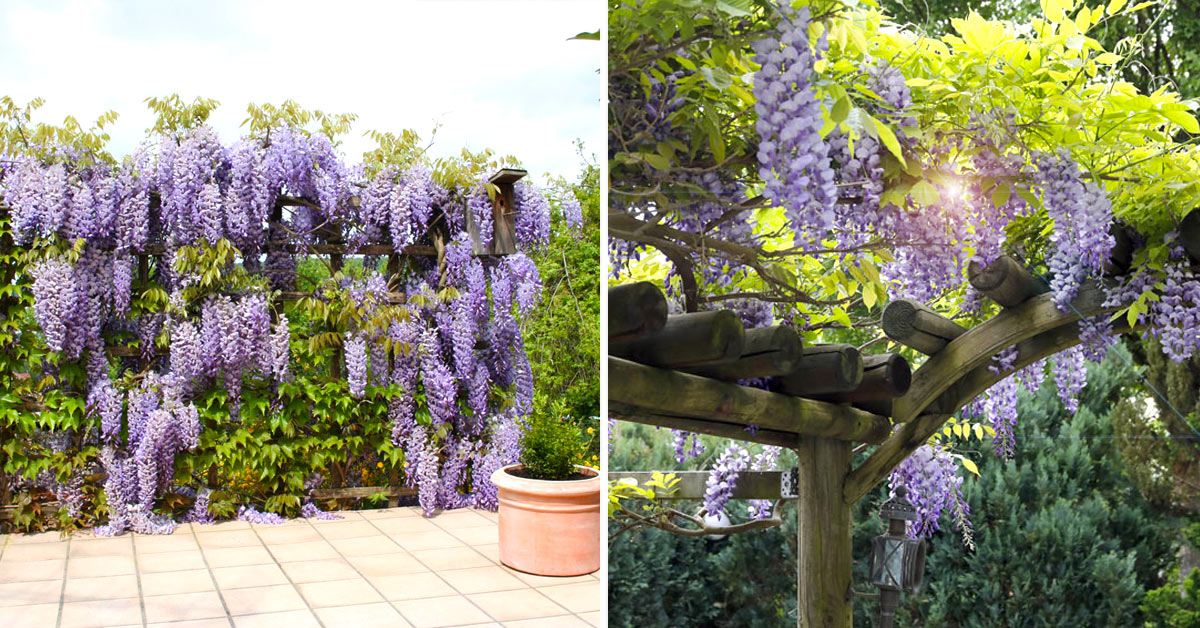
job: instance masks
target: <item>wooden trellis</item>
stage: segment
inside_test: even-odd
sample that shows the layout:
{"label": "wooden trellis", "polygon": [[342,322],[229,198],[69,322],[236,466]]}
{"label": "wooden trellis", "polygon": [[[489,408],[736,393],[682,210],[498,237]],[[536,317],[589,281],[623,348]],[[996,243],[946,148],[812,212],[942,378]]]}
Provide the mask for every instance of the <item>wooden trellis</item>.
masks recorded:
{"label": "wooden trellis", "polygon": [[[346,255],[387,256],[386,279],[390,288],[404,260],[416,257],[436,258],[440,274],[445,275],[445,245],[451,236],[443,213],[437,211],[420,243],[405,247],[398,251],[390,244],[370,243],[355,247],[349,246],[342,237],[340,227],[327,227],[319,234],[328,241],[295,249],[294,244],[267,241],[259,254],[281,249],[302,256],[328,256],[330,267],[335,271],[339,270]],[[496,186],[499,192],[492,197],[493,213],[493,243],[487,247],[480,246],[479,230],[470,211],[465,211],[468,234],[473,241],[473,254],[477,256],[502,256],[516,253],[516,222],[518,211],[515,201],[515,184],[527,175],[527,170],[504,167],[489,177],[488,181]],[[383,493],[387,495],[391,506],[396,506],[399,497],[415,495],[415,489],[399,485],[399,478],[393,471],[388,479],[390,486],[346,487],[340,473],[335,472],[330,479],[335,488],[313,490],[313,496],[318,499],[348,499],[361,498]],[[146,352],[140,347],[109,345],[105,349],[111,357],[138,358],[140,368],[148,368],[148,356],[165,355],[167,351],[152,347]],[[144,283],[150,280],[150,260],[167,252],[163,244],[155,244],[130,254],[137,258],[137,278]],[[284,208],[305,206],[319,208],[315,200],[280,195],[276,201],[268,221],[268,225],[279,225]],[[11,520],[14,507],[8,506],[7,484],[0,475],[0,521]],[[309,292],[282,291],[277,298],[282,301],[296,301],[313,295]],[[331,377],[341,377],[340,348],[331,361]],[[391,303],[405,303],[405,293],[393,291],[387,294]],[[43,513],[52,514],[60,507],[56,501],[40,504]],[[208,474],[210,488],[217,484],[215,465]],[[6,251],[14,245],[7,237],[0,245]],[[10,209],[0,205],[0,216],[7,217]],[[160,201],[155,195],[151,197],[152,207]],[[352,197],[351,204],[357,204],[359,200]]]}
{"label": "wooden trellis", "polygon": [[[914,372],[899,353],[864,357],[848,345],[799,346],[798,337],[781,327],[744,330],[738,318],[711,312],[668,316],[665,299],[656,287],[646,282],[609,289],[609,409],[613,418],[790,448],[797,452],[794,496],[780,489],[787,472],[742,473],[734,498],[792,500],[798,509],[798,625],[810,627],[845,627],[851,623],[851,506],[887,477],[891,470],[935,434],[954,413],[1012,371],[996,374],[988,368],[997,354],[1015,347],[1017,369],[1078,344],[1080,319],[1113,313],[1121,306],[1105,305],[1106,294],[1095,282],[1082,286],[1065,313],[1055,305],[1044,281],[1030,275],[1016,260],[1003,256],[984,269],[972,263],[967,280],[978,291],[1002,307],[1002,312],[969,330],[915,301],[899,299],[887,304],[880,324],[887,338],[929,356]],[[1123,229],[1114,229],[1118,241],[1107,271],[1113,275],[1127,270],[1132,256],[1131,240]],[[704,472],[683,472],[674,499],[702,499],[705,491]],[[851,466],[851,449],[856,442],[877,446],[860,465]],[[740,385],[738,379],[769,377],[769,391]],[[610,478],[648,479],[645,472],[611,472]],[[1114,323],[1114,333],[1132,331],[1124,321]],[[1194,212],[1194,226],[1200,246],[1200,212]]]}

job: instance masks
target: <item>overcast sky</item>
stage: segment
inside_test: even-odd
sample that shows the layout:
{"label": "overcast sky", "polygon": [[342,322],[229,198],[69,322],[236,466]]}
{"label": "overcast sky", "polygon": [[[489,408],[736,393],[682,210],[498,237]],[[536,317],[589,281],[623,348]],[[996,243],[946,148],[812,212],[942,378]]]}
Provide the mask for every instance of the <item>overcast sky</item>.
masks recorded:
{"label": "overcast sky", "polygon": [[343,147],[351,163],[372,146],[362,133],[372,129],[396,131],[411,127],[425,137],[439,123],[433,155],[455,155],[464,147],[515,155],[532,174],[552,173],[572,177],[580,166],[572,141],[582,138],[590,155],[604,155],[604,46],[598,41],[566,41],[571,35],[601,28],[606,4],[600,0],[457,0],[364,2],[211,0],[180,2],[141,0],[5,0],[0,7],[0,91],[23,103],[39,95],[47,100],[41,119],[58,124],[66,114],[88,123],[110,108],[122,116],[112,131],[112,151],[119,156],[138,143],[153,119],[142,100],[177,93],[189,101],[197,96],[219,99],[222,105],[209,121],[228,144],[238,137],[247,104],[295,100],[308,109],[360,115]]}

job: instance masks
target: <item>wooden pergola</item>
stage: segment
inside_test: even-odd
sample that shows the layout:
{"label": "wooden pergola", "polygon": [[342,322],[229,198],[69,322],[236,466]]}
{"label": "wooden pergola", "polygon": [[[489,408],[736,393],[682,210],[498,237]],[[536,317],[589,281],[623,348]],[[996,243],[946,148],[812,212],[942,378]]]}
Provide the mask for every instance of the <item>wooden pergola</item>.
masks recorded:
{"label": "wooden pergola", "polygon": [[[1098,283],[1084,284],[1065,312],[1053,302],[1047,286],[1010,257],[1002,257],[985,268],[973,263],[967,272],[970,285],[1003,308],[997,316],[968,329],[913,300],[892,300],[883,310],[881,326],[886,337],[929,357],[914,372],[899,353],[863,356],[848,344],[802,347],[794,330],[785,326],[746,330],[732,312],[705,312],[668,316],[665,297],[649,282],[616,287],[609,290],[609,413],[613,418],[789,448],[797,453],[794,496],[780,492],[785,472],[742,472],[733,498],[794,500],[798,513],[798,626],[834,628],[850,626],[852,617],[852,543],[851,506],[865,496],[964,405],[1014,371],[991,372],[995,355],[1016,348],[1015,370],[1079,344],[1081,319],[1116,312]],[[674,499],[703,499],[707,472],[683,472]],[[1118,229],[1118,243],[1110,263],[1110,275],[1127,271],[1132,257],[1128,238]],[[876,446],[858,466],[851,463],[856,442]],[[737,384],[746,378],[769,378],[771,391]],[[609,478],[648,479],[649,473],[613,471]],[[1114,322],[1114,333],[1130,332],[1128,324]]]}
{"label": "wooden pergola", "polygon": [[[417,243],[398,250],[390,243],[374,242],[353,246],[345,240],[343,225],[336,221],[321,227],[317,233],[324,242],[301,244],[268,240],[257,255],[281,249],[296,255],[328,257],[329,269],[335,272],[341,269],[346,256],[387,256],[386,277],[389,288],[388,299],[393,304],[405,303],[407,295],[394,289],[394,281],[408,260],[421,257],[436,260],[440,281],[445,281],[445,246],[453,237],[443,208],[437,207],[428,227]],[[480,257],[506,256],[516,252],[516,221],[515,184],[527,175],[527,171],[519,168],[501,168],[487,178],[499,190],[491,199],[493,208],[491,244],[483,245],[480,230],[471,211],[465,211],[465,226],[472,245],[473,255]],[[388,486],[346,487],[343,470],[332,464],[331,480],[335,487],[311,491],[314,499],[354,499],[386,494],[390,506],[397,505],[399,497],[416,495],[416,490],[401,484],[395,470],[389,474]],[[147,350],[137,346],[109,345],[104,348],[110,356],[135,361],[139,369],[150,368],[153,360],[166,355],[168,350],[152,347]],[[167,246],[161,243],[153,243],[129,253],[137,259],[137,280],[145,283],[150,280],[150,262],[164,263],[160,256],[167,252]],[[267,226],[283,229],[283,211],[288,208],[304,207],[321,208],[315,199],[280,195],[276,200],[268,218]],[[10,500],[8,484],[0,472],[0,521],[11,521],[15,507],[7,505]],[[318,298],[314,292],[282,291],[276,293],[280,302],[294,302],[306,298]],[[339,346],[330,362],[330,377],[341,378],[341,350]],[[52,517],[60,507],[56,501],[40,504],[41,511]],[[208,482],[211,488],[217,484],[217,470],[214,464],[208,471]],[[7,236],[0,244],[0,251],[7,251],[17,246]],[[157,210],[161,202],[157,194],[150,194],[151,211]],[[0,220],[9,218],[10,208],[0,204]],[[16,302],[13,296],[0,296],[0,304]],[[355,195],[348,200],[351,205],[358,206],[362,200]],[[0,470],[6,457],[0,451]],[[30,406],[29,411],[37,411],[40,407]],[[0,429],[0,440],[6,435]],[[14,269],[1,269],[11,274]]]}

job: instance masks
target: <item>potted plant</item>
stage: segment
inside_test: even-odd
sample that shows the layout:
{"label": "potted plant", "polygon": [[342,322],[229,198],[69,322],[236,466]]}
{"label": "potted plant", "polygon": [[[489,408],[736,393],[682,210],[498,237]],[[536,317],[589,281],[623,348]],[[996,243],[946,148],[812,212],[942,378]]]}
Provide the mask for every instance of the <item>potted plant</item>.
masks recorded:
{"label": "potted plant", "polygon": [[534,416],[522,441],[521,462],[496,470],[490,479],[498,488],[499,516],[499,550],[502,563],[517,570],[544,576],[573,576],[594,572],[600,568],[601,529],[600,500],[602,481],[598,469],[574,464],[583,458],[586,448],[577,426],[551,412],[541,412]]}

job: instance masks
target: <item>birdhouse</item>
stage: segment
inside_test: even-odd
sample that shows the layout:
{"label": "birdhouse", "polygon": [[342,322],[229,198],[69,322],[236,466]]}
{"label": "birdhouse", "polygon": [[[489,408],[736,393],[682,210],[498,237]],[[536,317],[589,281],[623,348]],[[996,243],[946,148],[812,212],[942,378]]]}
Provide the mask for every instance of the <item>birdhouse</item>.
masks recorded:
{"label": "birdhouse", "polygon": [[515,202],[515,183],[527,175],[527,171],[521,169],[503,168],[487,180],[498,188],[498,192],[492,196],[493,216],[493,235],[490,245],[485,246],[481,241],[479,228],[471,211],[466,211],[466,222],[468,233],[472,242],[474,255],[508,255],[516,252],[515,237],[517,208]]}

